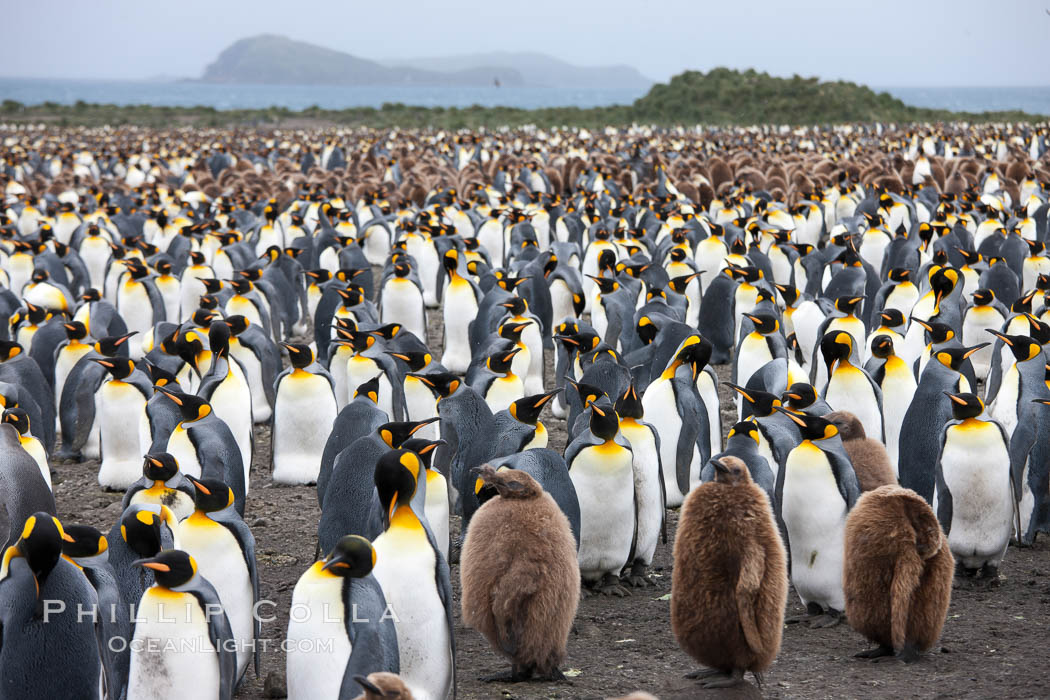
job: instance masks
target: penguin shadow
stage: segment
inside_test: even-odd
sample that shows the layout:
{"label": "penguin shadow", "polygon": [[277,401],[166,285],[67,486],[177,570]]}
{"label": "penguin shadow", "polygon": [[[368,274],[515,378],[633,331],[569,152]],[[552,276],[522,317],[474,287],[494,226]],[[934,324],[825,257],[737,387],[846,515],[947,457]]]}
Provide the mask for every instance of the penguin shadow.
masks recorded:
{"label": "penguin shadow", "polygon": [[659,694],[660,700],[689,700],[695,698],[709,698],[723,700],[757,700],[764,697],[763,686],[759,686],[749,673],[746,678],[731,687],[721,688],[707,688],[702,685],[703,681],[687,677],[680,679],[674,686]]}

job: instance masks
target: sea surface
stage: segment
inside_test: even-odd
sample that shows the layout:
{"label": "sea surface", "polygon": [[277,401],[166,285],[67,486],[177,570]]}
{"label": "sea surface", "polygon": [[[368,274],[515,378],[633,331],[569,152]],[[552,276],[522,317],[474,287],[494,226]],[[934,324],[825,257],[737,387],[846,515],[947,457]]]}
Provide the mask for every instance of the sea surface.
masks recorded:
{"label": "sea surface", "polygon": [[[457,87],[258,85],[219,85],[188,82],[75,80],[0,78],[0,100],[9,99],[32,105],[48,102],[72,104],[78,101],[123,105],[150,104],[161,106],[210,106],[220,110],[263,108],[277,105],[298,111],[311,106],[333,109],[360,106],[380,107],[383,103],[399,103],[429,107],[467,107],[473,105],[530,108],[575,106],[581,108],[631,103],[647,91],[636,89],[612,89],[513,87]],[[1030,113],[1050,115],[1050,87],[883,87],[873,89],[889,92],[910,105],[974,112],[1020,109]]]}

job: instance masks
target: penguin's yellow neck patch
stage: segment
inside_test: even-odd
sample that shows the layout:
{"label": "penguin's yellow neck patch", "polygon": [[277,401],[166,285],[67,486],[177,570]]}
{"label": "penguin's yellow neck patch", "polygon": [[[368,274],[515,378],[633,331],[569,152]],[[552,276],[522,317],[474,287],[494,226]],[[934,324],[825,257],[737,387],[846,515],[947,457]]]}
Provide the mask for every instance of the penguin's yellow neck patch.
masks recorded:
{"label": "penguin's yellow neck patch", "polygon": [[425,533],[422,523],[409,505],[402,505],[397,508],[391,518],[390,523],[390,530],[395,530],[407,533]]}
{"label": "penguin's yellow neck patch", "polygon": [[625,448],[616,443],[614,439],[609,439],[591,449],[603,456],[611,456],[619,453],[625,449]]}
{"label": "penguin's yellow neck patch", "polygon": [[213,520],[205,513],[199,510],[195,510],[192,514],[185,519],[184,523],[193,527],[207,528],[214,527],[222,527]]}

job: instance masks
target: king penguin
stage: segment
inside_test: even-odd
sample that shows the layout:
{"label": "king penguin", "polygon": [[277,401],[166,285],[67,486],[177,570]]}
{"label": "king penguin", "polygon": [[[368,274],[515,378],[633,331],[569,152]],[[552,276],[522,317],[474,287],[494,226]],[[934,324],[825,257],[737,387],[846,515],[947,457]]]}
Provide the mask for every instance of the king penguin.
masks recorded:
{"label": "king penguin", "polygon": [[138,560],[137,565],[152,572],[156,582],[143,593],[136,612],[127,697],[178,700],[189,697],[203,697],[228,700],[232,697],[236,676],[236,655],[233,649],[231,628],[213,585],[200,574],[193,556],[179,550],[166,550],[150,558]]}
{"label": "king penguin", "polygon": [[[349,699],[354,696],[355,677],[375,672],[399,673],[400,668],[396,629],[380,585],[372,574],[376,561],[376,552],[368,540],[358,535],[345,535],[328,555],[316,562],[300,577],[293,590],[291,606],[298,614],[290,618],[286,638],[290,642],[286,660],[288,700],[311,700],[315,698]],[[332,640],[332,647],[323,649],[315,643],[319,639]]]}
{"label": "king penguin", "polygon": [[401,676],[419,700],[446,700],[455,696],[455,645],[452,615],[452,594],[448,564],[441,555],[424,516],[414,510],[412,501],[424,468],[416,454],[405,449],[395,449],[383,456],[376,467],[375,486],[384,511],[386,530],[374,540],[376,563],[373,574],[379,583],[388,604],[397,616],[395,620]]}
{"label": "king penguin", "polygon": [[170,508],[176,519],[181,520],[193,513],[195,489],[189,479],[180,472],[177,462],[173,456],[167,453],[146,453],[142,468],[142,477],[127,489],[122,502],[122,508],[126,509],[132,505],[164,505]]}
{"label": "king penguin", "polygon": [[317,482],[323,452],[337,415],[337,403],[332,378],[315,360],[314,352],[308,345],[285,344],[292,366],[276,379],[276,399],[271,432],[271,446],[274,483],[309,484]]}
{"label": "king penguin", "polygon": [[191,556],[197,562],[199,573],[207,580],[212,582],[229,622],[236,651],[237,665],[235,685],[240,682],[254,653],[256,675],[258,670],[260,648],[255,643],[259,636],[260,622],[255,606],[259,598],[259,582],[255,553],[255,539],[247,525],[232,508],[234,492],[222,482],[214,479],[200,480],[189,478],[195,488],[194,512],[179,523],[177,536],[180,548]]}
{"label": "king penguin", "polygon": [[107,370],[109,377],[98,390],[97,397],[101,460],[98,475],[99,485],[108,490],[125,490],[141,476],[141,455],[149,449],[151,441],[149,422],[146,413],[146,403],[152,395],[150,380],[143,372],[137,370],[134,362],[126,358],[90,358]]}
{"label": "king penguin", "polygon": [[784,413],[799,426],[802,442],[790,452],[778,480],[782,518],[787,531],[791,560],[791,578],[796,590],[807,610],[807,614],[799,619],[812,627],[832,626],[840,622],[845,603],[842,582],[845,525],[847,514],[861,493],[856,477],[835,425],[821,417],[792,413],[778,406],[777,411]]}

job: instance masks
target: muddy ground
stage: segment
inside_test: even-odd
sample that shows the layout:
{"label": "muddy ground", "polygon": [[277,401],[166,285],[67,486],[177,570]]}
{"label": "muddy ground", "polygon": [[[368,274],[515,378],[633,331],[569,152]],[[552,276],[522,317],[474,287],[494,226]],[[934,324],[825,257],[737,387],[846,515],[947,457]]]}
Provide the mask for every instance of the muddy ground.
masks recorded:
{"label": "muddy ground", "polygon": [[[1050,637],[1050,545],[1045,539],[1028,549],[1011,547],[1003,564],[1000,588],[957,581],[941,644],[915,664],[873,664],[852,657],[870,645],[846,625],[816,631],[788,625],[779,657],[759,688],[752,682],[737,691],[703,690],[682,675],[697,667],[678,647],[670,631],[670,592],[673,538],[678,512],[669,514],[669,542],[658,546],[654,563],[654,585],[625,598],[599,597],[582,599],[568,651],[566,683],[491,684],[480,682],[477,677],[504,671],[509,667],[476,632],[461,625],[456,607],[458,698],[605,698],[643,689],[665,700],[704,697],[718,698],[969,697],[1033,698],[1050,696],[1046,667],[1047,642]],[[263,625],[262,636],[274,647],[264,652],[259,676],[249,670],[237,698],[262,698],[267,675],[284,676],[284,657],[277,648],[286,631],[292,591],[297,579],[313,560],[319,511],[314,487],[274,487],[269,480],[269,428],[258,427],[246,518],[256,538],[262,598],[278,602],[277,619]],[[120,494],[100,492],[96,482],[97,462],[52,464],[60,519],[94,525],[106,533],[120,515]],[[564,448],[566,435],[563,421],[544,415],[554,449]],[[432,314],[430,348],[441,347],[439,315]],[[792,591],[787,615],[804,612]],[[458,605],[458,566],[452,565],[452,576]],[[732,410],[723,410],[723,424],[732,424]],[[719,375],[728,379],[728,367],[719,367]],[[728,394],[722,395],[725,408],[731,406]],[[454,518],[454,537],[460,523]]]}

